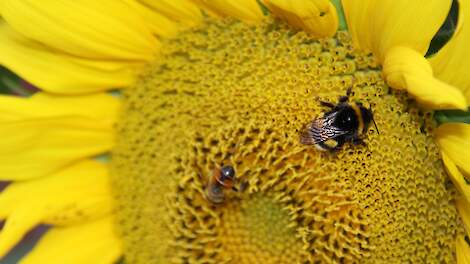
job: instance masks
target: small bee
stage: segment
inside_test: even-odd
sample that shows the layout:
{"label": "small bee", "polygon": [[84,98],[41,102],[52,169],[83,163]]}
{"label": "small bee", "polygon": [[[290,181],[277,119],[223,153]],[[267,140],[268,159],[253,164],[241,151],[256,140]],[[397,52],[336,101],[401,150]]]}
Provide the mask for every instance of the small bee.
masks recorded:
{"label": "small bee", "polygon": [[[208,183],[205,192],[207,199],[212,202],[218,204],[223,202],[225,197],[224,192],[225,189],[230,189],[237,192],[240,190],[234,186],[236,184],[235,171],[232,166],[222,166],[221,168],[217,168],[213,170],[213,174]],[[246,182],[241,184],[240,189],[242,192],[246,187]]]}
{"label": "small bee", "polygon": [[340,96],[338,104],[335,105],[329,102],[320,101],[321,105],[330,108],[331,110],[327,112],[320,118],[314,119],[301,134],[300,141],[303,144],[312,144],[321,150],[335,151],[340,149],[344,143],[349,142],[353,143],[354,145],[363,144],[363,140],[359,137],[366,133],[371,121],[373,121],[378,133],[378,130],[373,117],[372,109],[364,107],[361,103],[357,102],[353,103],[348,103],[349,97],[351,93],[351,89],[348,89],[346,96]]}

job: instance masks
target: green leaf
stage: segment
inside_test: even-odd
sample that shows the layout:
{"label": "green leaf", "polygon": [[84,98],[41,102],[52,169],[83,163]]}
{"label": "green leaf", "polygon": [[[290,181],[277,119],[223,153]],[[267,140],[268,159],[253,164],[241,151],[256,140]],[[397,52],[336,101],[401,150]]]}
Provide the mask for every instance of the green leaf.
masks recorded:
{"label": "green leaf", "polygon": [[8,70],[6,68],[0,67],[0,93],[10,94],[22,84],[20,84],[20,80],[18,77]]}
{"label": "green leaf", "polygon": [[458,0],[453,0],[448,15],[436,34],[431,41],[427,52],[425,57],[431,57],[441,49],[451,39],[455,32],[457,26],[459,15],[459,4]]}
{"label": "green leaf", "polygon": [[256,0],[258,4],[259,5],[262,12],[265,16],[270,14],[270,12],[268,8],[260,1],[262,0]]}
{"label": "green leaf", "polygon": [[344,12],[342,5],[341,0],[330,0],[331,2],[336,8],[338,15],[339,25],[338,30],[347,30],[347,25],[345,17]]}
{"label": "green leaf", "polygon": [[470,108],[469,111],[454,110],[450,110],[436,111],[434,116],[436,120],[440,123],[442,123],[457,122],[470,124]]}
{"label": "green leaf", "polygon": [[0,66],[0,94],[14,94],[22,96],[29,96],[34,92],[22,86],[21,78],[16,75],[12,72],[5,68]]}

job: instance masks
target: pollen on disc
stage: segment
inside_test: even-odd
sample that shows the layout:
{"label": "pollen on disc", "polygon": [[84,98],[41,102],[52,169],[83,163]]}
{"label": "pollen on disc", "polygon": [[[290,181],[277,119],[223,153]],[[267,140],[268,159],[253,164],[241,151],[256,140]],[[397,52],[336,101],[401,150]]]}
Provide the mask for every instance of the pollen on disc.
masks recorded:
{"label": "pollen on disc", "polygon": [[[119,231],[124,240],[125,263],[391,263],[456,263],[454,238],[464,231],[453,203],[456,191],[446,176],[433,136],[434,123],[430,112],[420,112],[406,94],[389,89],[381,77],[381,70],[371,55],[355,51],[347,33],[339,32],[332,38],[317,40],[302,32],[296,31],[278,21],[270,20],[261,25],[251,26],[237,21],[208,19],[200,26],[163,42],[161,55],[123,96],[124,107],[117,128],[118,134],[112,162],[112,175]],[[365,145],[354,146],[347,144],[337,153],[322,152],[299,143],[299,132],[313,119],[326,111],[319,103],[319,99],[333,103],[352,86],[351,99],[372,107],[380,135],[371,127],[364,139]],[[205,187],[215,167],[233,165],[238,180],[249,183],[245,192],[226,191],[224,204],[216,205],[205,200]]]}

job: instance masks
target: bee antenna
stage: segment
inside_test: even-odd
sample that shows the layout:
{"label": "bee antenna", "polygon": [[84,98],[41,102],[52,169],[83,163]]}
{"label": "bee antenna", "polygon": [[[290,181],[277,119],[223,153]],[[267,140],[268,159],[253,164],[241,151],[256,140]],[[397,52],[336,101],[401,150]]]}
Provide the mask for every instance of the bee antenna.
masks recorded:
{"label": "bee antenna", "polygon": [[[372,114],[372,118],[371,118],[373,122],[375,127],[378,134],[380,134],[374,118]],[[372,107],[372,105],[370,105],[370,109],[371,113],[373,112]]]}

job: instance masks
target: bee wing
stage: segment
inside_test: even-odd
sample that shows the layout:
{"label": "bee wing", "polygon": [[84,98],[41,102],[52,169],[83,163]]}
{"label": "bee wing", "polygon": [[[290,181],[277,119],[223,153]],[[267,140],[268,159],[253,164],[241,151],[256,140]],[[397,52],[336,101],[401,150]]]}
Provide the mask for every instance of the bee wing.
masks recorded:
{"label": "bee wing", "polygon": [[342,130],[332,125],[336,115],[336,112],[325,115],[324,117],[313,120],[305,129],[302,133],[300,140],[302,144],[316,144],[327,141],[327,140],[335,138],[342,135],[347,134],[347,131]]}

